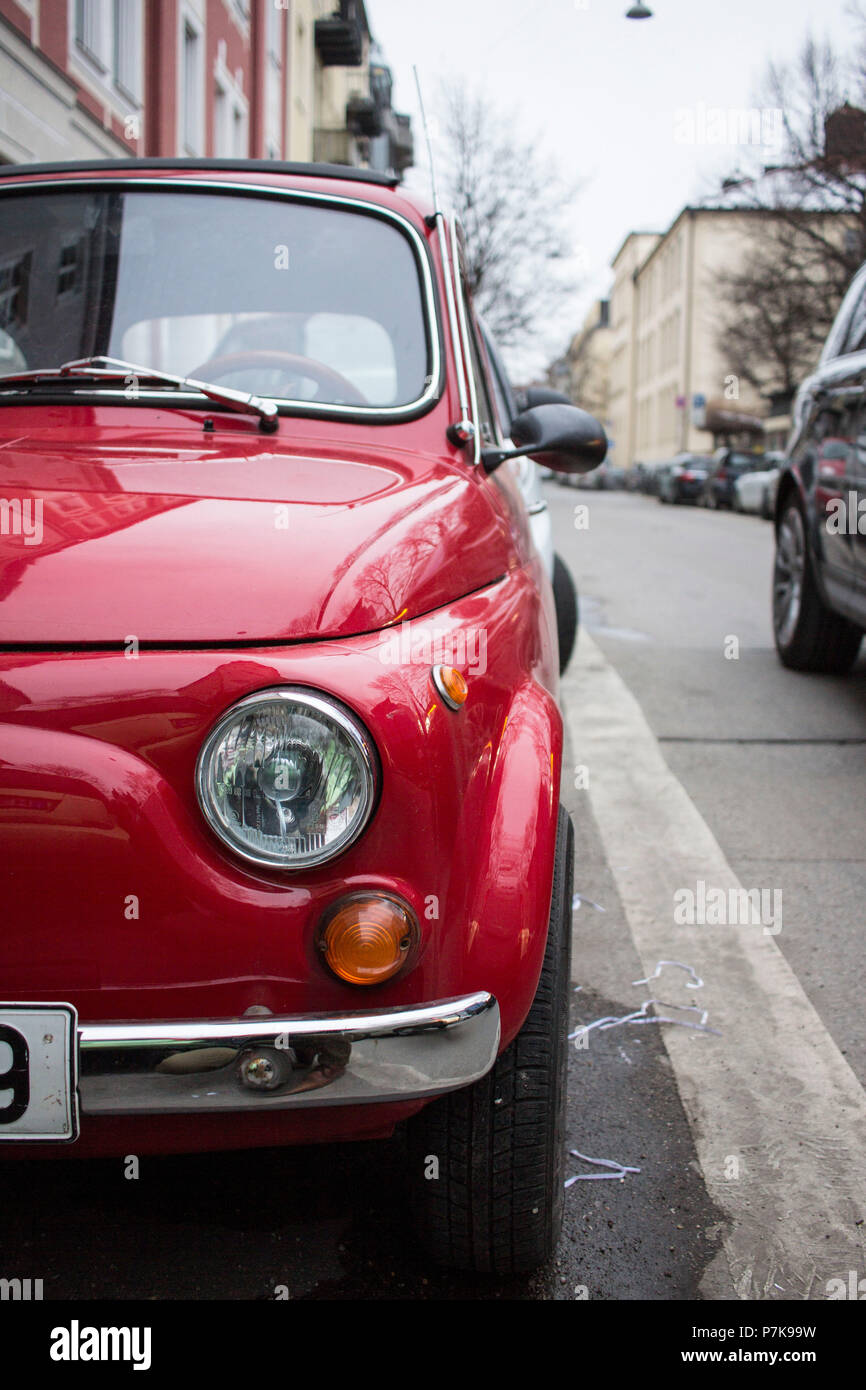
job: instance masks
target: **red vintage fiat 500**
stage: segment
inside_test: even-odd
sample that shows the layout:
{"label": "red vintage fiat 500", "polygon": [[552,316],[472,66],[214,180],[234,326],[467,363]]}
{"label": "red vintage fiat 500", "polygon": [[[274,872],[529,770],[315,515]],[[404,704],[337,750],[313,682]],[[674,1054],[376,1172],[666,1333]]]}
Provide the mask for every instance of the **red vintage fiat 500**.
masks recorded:
{"label": "red vintage fiat 500", "polygon": [[8,168],[0,181],[0,1152],[7,1157],[156,1153],[386,1137],[405,1123],[418,1229],[437,1260],[506,1273],[550,1256],[561,1217],[565,1046],[572,862],[570,821],[558,803],[562,740],[555,608],[510,459],[533,455],[564,471],[593,468],[605,454],[603,430],[589,415],[553,402],[504,419],[502,391],[466,294],[460,233],[452,219],[404,194],[389,177],[345,169],[252,162],[158,160]]}

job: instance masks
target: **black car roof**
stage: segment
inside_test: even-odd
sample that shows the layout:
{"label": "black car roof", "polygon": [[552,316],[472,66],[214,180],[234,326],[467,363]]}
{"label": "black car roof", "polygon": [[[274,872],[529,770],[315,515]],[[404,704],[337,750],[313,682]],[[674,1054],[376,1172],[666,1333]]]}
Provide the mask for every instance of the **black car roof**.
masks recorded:
{"label": "black car roof", "polygon": [[218,172],[265,173],[304,176],[359,182],[394,188],[400,182],[396,175],[354,166],[319,163],[288,162],[266,159],[253,159],[144,157],[124,159],[94,159],[30,164],[11,164],[0,168],[0,176],[12,176],[20,174],[50,174],[55,173],[117,171],[142,172],[149,170],[198,170]]}

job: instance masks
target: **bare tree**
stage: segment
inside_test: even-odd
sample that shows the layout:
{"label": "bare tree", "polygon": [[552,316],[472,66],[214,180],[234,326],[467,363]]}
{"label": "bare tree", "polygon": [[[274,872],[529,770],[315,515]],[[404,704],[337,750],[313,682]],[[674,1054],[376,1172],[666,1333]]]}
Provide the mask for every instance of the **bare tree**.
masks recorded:
{"label": "bare tree", "polygon": [[866,258],[866,60],[866,14],[859,3],[848,9],[860,42],[843,58],[829,45],[807,36],[793,65],[769,64],[759,98],[761,106],[780,113],[781,146],[771,165],[756,156],[725,182],[721,191],[722,204],[765,214],[756,224],[751,250],[737,269],[717,279],[720,310],[719,344],[733,370],[765,394],[790,394],[815,363],[822,343],[849,282]]}
{"label": "bare tree", "polygon": [[444,85],[438,101],[442,190],[460,218],[465,232],[469,285],[479,308],[501,346],[526,348],[528,341],[549,330],[551,317],[558,318],[576,287],[570,262],[574,249],[570,220],[578,186],[565,184],[554,165],[542,155],[543,141],[518,137],[514,120],[480,94],[467,92],[462,84]]}
{"label": "bare tree", "polygon": [[791,396],[803,379],[814,367],[843,290],[818,249],[823,238],[833,239],[833,219],[822,232],[812,217],[805,233],[801,224],[773,218],[761,221],[750,250],[737,268],[714,276],[714,288],[720,308],[717,342],[729,370],[752,385],[760,395]]}

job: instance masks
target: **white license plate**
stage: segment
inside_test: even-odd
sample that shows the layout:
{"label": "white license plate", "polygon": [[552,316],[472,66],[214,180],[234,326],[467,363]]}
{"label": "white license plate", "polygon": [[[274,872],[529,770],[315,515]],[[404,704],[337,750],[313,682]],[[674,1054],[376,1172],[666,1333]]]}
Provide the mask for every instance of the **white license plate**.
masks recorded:
{"label": "white license plate", "polygon": [[77,1011],[68,1004],[6,1004],[0,1001],[0,1144],[6,1141],[43,1141],[68,1142],[78,1137],[77,1078]]}

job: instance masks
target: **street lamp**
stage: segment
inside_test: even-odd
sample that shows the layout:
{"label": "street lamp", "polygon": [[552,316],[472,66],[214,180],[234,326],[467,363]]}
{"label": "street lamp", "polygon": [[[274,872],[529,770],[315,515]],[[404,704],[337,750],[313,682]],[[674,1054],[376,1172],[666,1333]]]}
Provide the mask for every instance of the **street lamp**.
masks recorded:
{"label": "street lamp", "polygon": [[653,17],[653,11],[639,0],[638,3],[633,4],[627,12],[625,17],[631,19],[644,19]]}

